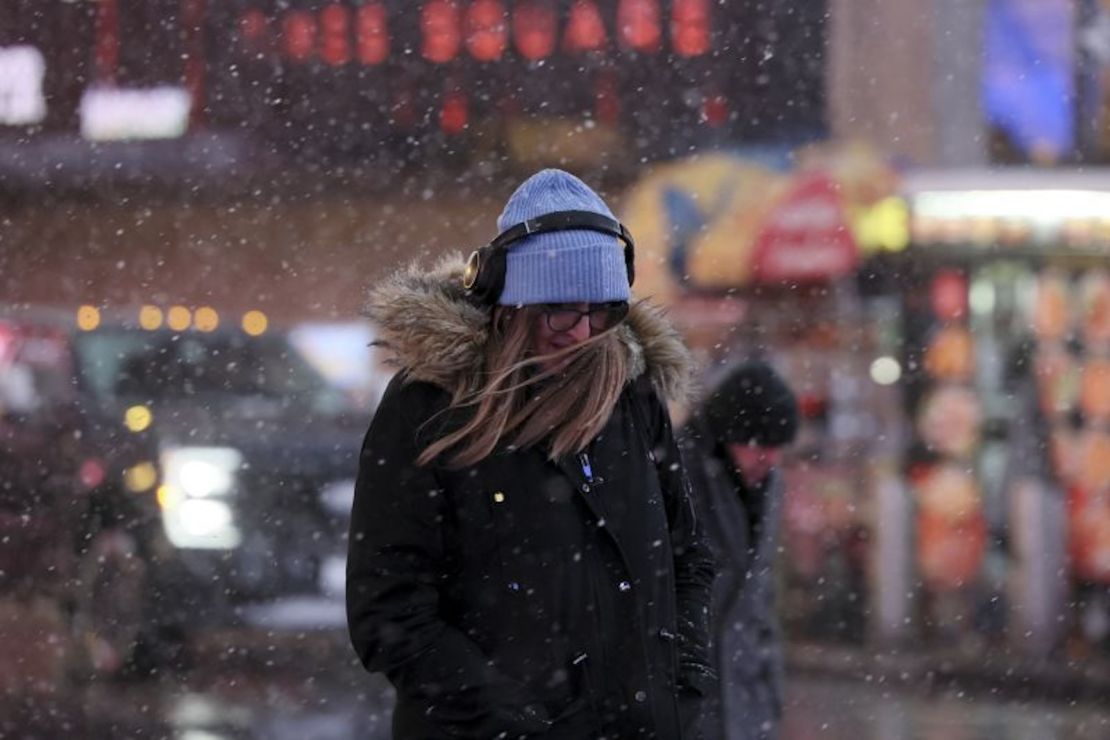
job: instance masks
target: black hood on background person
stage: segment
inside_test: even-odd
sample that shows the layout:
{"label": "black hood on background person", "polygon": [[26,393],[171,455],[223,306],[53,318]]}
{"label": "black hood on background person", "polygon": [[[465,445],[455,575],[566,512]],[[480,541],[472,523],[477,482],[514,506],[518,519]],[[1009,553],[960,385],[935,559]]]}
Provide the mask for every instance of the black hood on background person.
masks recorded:
{"label": "black hood on background person", "polygon": [[792,442],[798,430],[798,411],[795,396],[781,377],[766,363],[759,361],[748,361],[735,368],[709,395],[702,405],[701,414],[715,442],[720,444],[737,443],[752,443],[767,447],[779,447]]}

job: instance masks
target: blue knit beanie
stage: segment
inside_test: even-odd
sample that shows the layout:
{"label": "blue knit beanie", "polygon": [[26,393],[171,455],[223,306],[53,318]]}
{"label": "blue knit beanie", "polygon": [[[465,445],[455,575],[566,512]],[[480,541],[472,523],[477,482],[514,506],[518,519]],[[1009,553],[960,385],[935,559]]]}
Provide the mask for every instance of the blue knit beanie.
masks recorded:
{"label": "blue knit beanie", "polygon": [[[547,303],[628,301],[630,294],[623,243],[614,237],[596,231],[576,229],[535,234],[515,242],[508,247],[504,288],[497,302],[502,305],[525,305]],[[545,169],[528,178],[511,196],[498,220],[498,227],[501,232],[531,218],[558,211],[584,210],[615,218],[602,199],[577,177],[558,169]]]}

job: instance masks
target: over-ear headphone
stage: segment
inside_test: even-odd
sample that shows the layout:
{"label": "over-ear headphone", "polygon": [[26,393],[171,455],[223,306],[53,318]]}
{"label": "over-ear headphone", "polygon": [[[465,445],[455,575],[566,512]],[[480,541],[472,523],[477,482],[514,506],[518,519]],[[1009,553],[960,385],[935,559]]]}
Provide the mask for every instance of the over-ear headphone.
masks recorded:
{"label": "over-ear headphone", "polygon": [[590,211],[571,210],[548,213],[512,226],[501,233],[487,245],[476,250],[469,257],[463,274],[463,286],[469,295],[484,304],[495,304],[503,289],[506,272],[506,254],[511,244],[531,235],[548,232],[568,230],[592,230],[615,237],[623,242],[625,262],[629,286],[634,282],[634,242],[628,229],[618,221],[601,214]]}

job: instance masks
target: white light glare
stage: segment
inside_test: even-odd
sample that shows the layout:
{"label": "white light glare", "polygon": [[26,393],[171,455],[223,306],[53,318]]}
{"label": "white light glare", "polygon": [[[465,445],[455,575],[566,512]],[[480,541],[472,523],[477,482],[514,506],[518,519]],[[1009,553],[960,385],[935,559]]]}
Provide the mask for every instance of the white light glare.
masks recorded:
{"label": "white light glare", "polygon": [[994,310],[995,304],[995,290],[993,285],[985,280],[979,280],[974,283],[971,288],[969,298],[969,302],[973,312],[978,315],[988,315]]}
{"label": "white light glare", "polygon": [[182,464],[180,470],[180,485],[187,495],[201,498],[229,491],[233,485],[232,472],[207,460],[190,460]]}
{"label": "white light glare", "polygon": [[160,86],[146,89],[90,88],[83,94],[80,105],[81,132],[84,138],[94,141],[179,138],[186,133],[192,101],[189,93],[185,88],[176,86]]}
{"label": "white light glare", "polygon": [[236,490],[236,475],[242,464],[242,454],[236,449],[224,447],[181,447],[162,450],[162,461],[167,491],[179,491],[184,495],[173,506],[163,505],[162,514],[163,525],[171,543],[182,548],[227,549],[237,547],[242,539],[235,522],[232,504],[217,497],[234,494]]}
{"label": "white light glare", "polygon": [[236,449],[223,447],[183,447],[163,450],[162,458],[164,473],[166,482],[180,490],[188,497],[201,498],[230,494],[234,492],[235,476],[242,463],[242,454]]}
{"label": "white light glare", "polygon": [[886,356],[877,358],[873,361],[870,367],[870,375],[873,381],[880,385],[892,385],[900,380],[901,374],[901,367],[898,361],[892,357]]}
{"label": "white light glare", "polygon": [[0,124],[9,125],[25,125],[39,123],[45,118],[47,108],[43,88],[46,65],[43,55],[38,48],[28,45],[0,47]]}
{"label": "white light glare", "polygon": [[183,530],[189,535],[196,537],[208,537],[227,530],[233,522],[232,512],[229,505],[225,502],[212,500],[186,500],[180,507],[178,514]]}
{"label": "white light glare", "polygon": [[1105,218],[1110,209],[1110,192],[1060,189],[1056,190],[1008,190],[934,191],[922,192],[914,199],[914,210],[918,216],[941,218],[990,218],[1011,219],[1050,224],[1073,219]]}

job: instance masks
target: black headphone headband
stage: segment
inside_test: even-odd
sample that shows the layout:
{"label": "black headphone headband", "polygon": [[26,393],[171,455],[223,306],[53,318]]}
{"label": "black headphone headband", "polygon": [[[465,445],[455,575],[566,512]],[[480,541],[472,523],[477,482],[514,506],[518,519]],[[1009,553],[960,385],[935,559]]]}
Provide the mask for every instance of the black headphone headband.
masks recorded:
{"label": "black headphone headband", "polygon": [[496,249],[504,249],[510,244],[533,234],[566,230],[591,230],[610,235],[623,241],[628,249],[634,249],[632,237],[626,227],[618,221],[601,214],[590,211],[571,210],[548,213],[525,221],[505,230],[489,243],[489,247]]}
{"label": "black headphone headband", "polygon": [[634,267],[635,251],[633,238],[627,228],[617,220],[592,211],[570,210],[548,213],[512,226],[501,233],[487,245],[471,254],[463,274],[463,286],[472,297],[484,303],[494,303],[503,289],[506,267],[506,252],[512,244],[531,235],[542,233],[569,230],[591,230],[614,237],[624,243],[624,254],[629,286],[633,284],[635,277]]}

